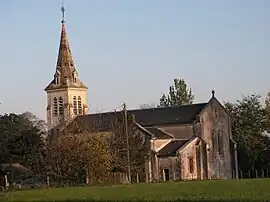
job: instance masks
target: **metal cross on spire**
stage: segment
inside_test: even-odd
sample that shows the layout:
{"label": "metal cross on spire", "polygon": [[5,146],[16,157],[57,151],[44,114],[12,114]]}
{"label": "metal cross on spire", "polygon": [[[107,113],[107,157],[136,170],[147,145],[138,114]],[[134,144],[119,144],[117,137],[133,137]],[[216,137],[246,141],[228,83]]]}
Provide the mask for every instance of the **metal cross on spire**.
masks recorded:
{"label": "metal cross on spire", "polygon": [[65,17],[64,19],[65,15],[65,10],[63,2],[62,4],[61,10],[62,14],[62,21],[60,22],[64,23],[65,21]]}

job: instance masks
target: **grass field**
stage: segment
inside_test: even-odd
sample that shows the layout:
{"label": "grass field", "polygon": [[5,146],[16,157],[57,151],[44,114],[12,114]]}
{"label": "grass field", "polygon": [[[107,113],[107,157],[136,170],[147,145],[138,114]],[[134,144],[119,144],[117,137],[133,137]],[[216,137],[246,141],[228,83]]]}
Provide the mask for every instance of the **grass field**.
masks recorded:
{"label": "grass field", "polygon": [[17,191],[5,193],[1,198],[0,201],[12,202],[41,202],[39,201],[48,202],[60,202],[69,201],[80,202],[103,201],[196,201],[258,201],[256,202],[270,201],[270,179],[258,179],[254,180],[245,180],[211,181],[176,182],[153,184],[143,184],[110,186],[98,187],[59,188],[41,189],[22,191]]}

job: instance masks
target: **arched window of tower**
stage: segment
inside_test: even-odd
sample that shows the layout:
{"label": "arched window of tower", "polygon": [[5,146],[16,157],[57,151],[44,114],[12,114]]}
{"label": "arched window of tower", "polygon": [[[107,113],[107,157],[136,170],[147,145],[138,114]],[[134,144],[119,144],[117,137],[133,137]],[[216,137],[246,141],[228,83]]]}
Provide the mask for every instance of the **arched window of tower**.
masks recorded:
{"label": "arched window of tower", "polygon": [[62,97],[59,97],[58,101],[59,103],[59,115],[63,115],[64,114],[63,105],[63,101]]}
{"label": "arched window of tower", "polygon": [[78,114],[77,107],[77,100],[75,95],[73,98],[73,111],[74,115],[77,115]]}
{"label": "arched window of tower", "polygon": [[58,98],[54,97],[53,102],[53,114],[54,116],[58,116],[58,112],[57,99]]}
{"label": "arched window of tower", "polygon": [[81,98],[82,97],[78,96],[78,114],[82,114],[82,105]]}

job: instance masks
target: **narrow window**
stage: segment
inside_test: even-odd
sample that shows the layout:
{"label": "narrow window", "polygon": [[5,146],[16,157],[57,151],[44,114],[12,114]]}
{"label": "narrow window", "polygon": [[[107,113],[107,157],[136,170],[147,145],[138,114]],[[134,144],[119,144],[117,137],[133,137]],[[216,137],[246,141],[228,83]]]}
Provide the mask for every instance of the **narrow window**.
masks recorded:
{"label": "narrow window", "polygon": [[53,102],[53,115],[56,116],[58,115],[58,108],[57,103],[57,99],[58,98],[54,97]]}
{"label": "narrow window", "polygon": [[55,83],[58,84],[59,84],[59,76],[56,76],[55,79]]}
{"label": "narrow window", "polygon": [[189,158],[188,156],[189,168],[189,172],[192,173],[194,172],[194,163],[193,158],[191,155]]}
{"label": "narrow window", "polygon": [[63,105],[63,101],[62,97],[59,97],[59,101],[58,99],[59,105],[59,115],[63,115],[64,114]]}
{"label": "narrow window", "polygon": [[77,81],[77,75],[75,70],[73,73],[73,75],[72,73],[74,83],[78,82]]}
{"label": "narrow window", "polygon": [[219,155],[223,155],[223,134],[221,130],[218,134],[218,138],[217,136],[218,140],[218,153]]}
{"label": "narrow window", "polygon": [[77,100],[75,95],[73,98],[73,111],[74,115],[75,115],[79,114],[77,112]]}
{"label": "narrow window", "polygon": [[218,117],[218,113],[216,108],[214,108],[214,114],[216,118]]}
{"label": "narrow window", "polygon": [[212,138],[211,136],[212,142],[212,151],[215,153],[217,153],[217,149],[218,151],[217,147],[218,149],[217,137],[215,130],[212,130]]}
{"label": "narrow window", "polygon": [[82,97],[78,96],[78,114],[82,114],[82,105],[81,98]]}

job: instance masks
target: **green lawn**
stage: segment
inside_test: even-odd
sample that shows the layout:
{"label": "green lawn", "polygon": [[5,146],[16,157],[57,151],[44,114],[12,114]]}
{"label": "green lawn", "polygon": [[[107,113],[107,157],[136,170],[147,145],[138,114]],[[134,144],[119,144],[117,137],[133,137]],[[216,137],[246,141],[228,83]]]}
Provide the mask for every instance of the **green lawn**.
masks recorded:
{"label": "green lawn", "polygon": [[19,191],[9,192],[0,198],[0,201],[27,202],[31,201],[34,202],[42,201],[47,202],[52,201],[56,202],[69,201],[79,202],[102,201],[258,201],[256,202],[270,201],[270,179],[258,179],[254,180],[245,180],[211,181],[176,182],[153,184],[139,184],[124,186],[125,185],[119,186],[89,187],[67,188],[61,188],[39,189],[23,191]]}

